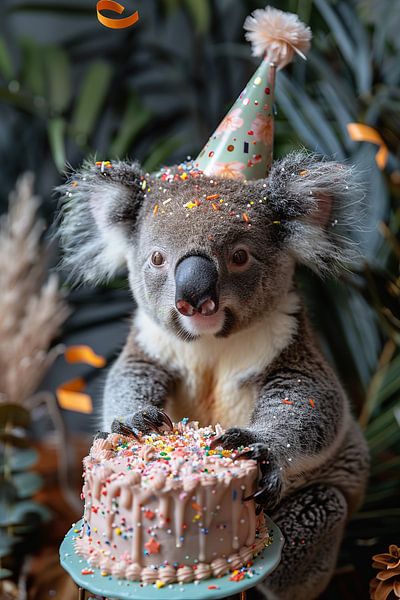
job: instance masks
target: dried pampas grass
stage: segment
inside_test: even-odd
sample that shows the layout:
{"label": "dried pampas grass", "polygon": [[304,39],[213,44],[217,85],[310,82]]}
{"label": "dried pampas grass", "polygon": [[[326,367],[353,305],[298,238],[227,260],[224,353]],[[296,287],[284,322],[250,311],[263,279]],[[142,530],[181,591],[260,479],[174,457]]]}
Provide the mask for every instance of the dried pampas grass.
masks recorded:
{"label": "dried pampas grass", "polygon": [[52,275],[46,280],[47,271],[45,246],[42,242],[44,222],[36,216],[40,202],[33,194],[33,175],[26,174],[17,181],[16,189],[10,196],[9,211],[0,222],[0,402],[22,404],[35,392],[49,367],[58,353],[57,348],[50,350],[52,341],[57,335],[69,312],[68,308],[59,291],[57,277]]}

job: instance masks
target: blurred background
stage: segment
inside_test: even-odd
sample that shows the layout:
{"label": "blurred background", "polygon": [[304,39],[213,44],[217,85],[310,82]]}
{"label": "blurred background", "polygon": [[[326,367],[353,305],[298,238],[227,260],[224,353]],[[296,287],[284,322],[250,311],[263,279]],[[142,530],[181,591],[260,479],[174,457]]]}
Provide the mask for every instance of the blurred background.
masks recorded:
{"label": "blurred background", "polygon": [[[71,345],[88,344],[111,365],[123,345],[134,306],[124,276],[104,287],[71,289],[66,274],[56,270],[60,251],[48,232],[57,218],[58,201],[52,190],[63,181],[66,164],[76,168],[87,155],[99,160],[134,157],[149,171],[196,156],[255,70],[256,65],[241,28],[246,15],[266,2],[250,0],[124,0],[127,14],[139,9],[140,21],[128,29],[110,30],[97,22],[94,0],[2,0],[0,32],[0,206],[3,218],[0,228],[0,468],[0,572],[3,598],[75,598],[73,588],[58,567],[55,549],[72,520],[79,517],[80,462],[97,427],[105,371],[66,361],[62,351]],[[321,280],[304,269],[297,277],[325,354],[337,369],[368,440],[373,464],[365,504],[349,523],[336,575],[324,598],[367,598],[372,556],[400,540],[400,269],[400,4],[399,0],[283,0],[269,4],[296,13],[311,26],[315,38],[307,62],[298,60],[278,75],[275,157],[301,146],[358,165],[367,192],[354,238],[364,259],[337,280]],[[82,377],[93,400],[94,412],[62,411],[55,399],[54,390],[68,379]],[[350,140],[346,127],[349,121],[369,125],[378,132],[390,155],[384,168],[379,168],[375,160],[377,145]]]}

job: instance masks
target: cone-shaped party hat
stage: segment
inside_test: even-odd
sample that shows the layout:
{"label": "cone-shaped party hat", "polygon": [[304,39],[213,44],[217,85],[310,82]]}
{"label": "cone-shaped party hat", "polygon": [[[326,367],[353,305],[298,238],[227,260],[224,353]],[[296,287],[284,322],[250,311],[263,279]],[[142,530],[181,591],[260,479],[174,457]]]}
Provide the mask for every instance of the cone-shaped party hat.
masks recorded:
{"label": "cone-shaped party hat", "polygon": [[194,162],[194,166],[208,175],[216,175],[227,178],[237,178],[249,180],[266,177],[272,163],[274,127],[274,112],[275,73],[292,61],[295,53],[304,58],[310,46],[311,30],[300,21],[297,15],[289,13],[268,6],[264,9],[257,9],[245,20],[246,39],[251,42],[254,56],[264,56],[263,61],[241,94],[208,141]]}

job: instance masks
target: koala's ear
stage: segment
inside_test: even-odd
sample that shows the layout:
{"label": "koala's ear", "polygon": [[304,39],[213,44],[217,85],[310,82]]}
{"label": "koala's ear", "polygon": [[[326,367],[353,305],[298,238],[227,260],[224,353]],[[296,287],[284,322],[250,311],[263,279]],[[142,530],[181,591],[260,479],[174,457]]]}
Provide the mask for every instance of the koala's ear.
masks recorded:
{"label": "koala's ear", "polygon": [[60,218],[59,231],[64,254],[62,265],[69,271],[75,280],[95,282],[110,278],[120,268],[125,264],[128,244],[143,203],[146,183],[137,163],[113,162],[94,163],[87,161],[80,170],[72,174],[68,181],[56,190],[64,197]]}
{"label": "koala's ear", "polygon": [[291,154],[274,164],[267,181],[268,199],[275,218],[281,223],[281,230],[290,251],[298,261],[321,273],[335,272],[358,255],[354,250],[355,243],[348,234],[353,225],[355,209],[360,209],[363,191],[354,171],[354,167],[331,161],[323,160],[312,154],[302,152]]}

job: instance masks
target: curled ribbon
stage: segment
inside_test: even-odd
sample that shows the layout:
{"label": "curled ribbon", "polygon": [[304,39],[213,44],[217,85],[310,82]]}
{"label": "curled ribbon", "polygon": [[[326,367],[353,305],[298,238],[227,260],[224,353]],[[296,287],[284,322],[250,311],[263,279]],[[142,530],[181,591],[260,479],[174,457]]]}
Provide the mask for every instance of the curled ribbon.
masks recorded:
{"label": "curled ribbon", "polygon": [[64,353],[64,356],[67,362],[72,363],[76,363],[81,362],[95,367],[100,368],[105,366],[106,362],[105,358],[96,354],[91,347],[84,345],[78,345],[76,346],[72,346],[66,349]]}
{"label": "curled ribbon", "polygon": [[97,17],[100,23],[109,28],[114,29],[123,29],[131,26],[135,24],[139,19],[139,14],[137,10],[130,16],[119,19],[112,18],[106,17],[100,13],[103,10],[109,10],[116,13],[121,14],[125,11],[125,7],[113,0],[98,0],[96,7],[97,13]]}
{"label": "curled ribbon", "polygon": [[91,397],[81,391],[85,388],[86,384],[83,378],[77,378],[68,381],[58,387],[56,391],[57,399],[60,407],[65,410],[74,411],[82,413],[89,414],[93,412],[93,407]]}
{"label": "curled ribbon", "polygon": [[[93,407],[91,397],[82,391],[86,388],[86,381],[82,378],[75,378],[64,383],[56,389],[56,394],[59,406],[63,409],[83,413],[89,414],[93,412]],[[105,358],[96,354],[90,346],[82,345],[68,347],[64,353],[65,360],[72,364],[80,362],[99,368],[104,367],[106,363]]]}
{"label": "curled ribbon", "polygon": [[387,163],[389,156],[389,151],[384,141],[378,131],[371,127],[360,123],[348,123],[347,126],[348,133],[351,139],[355,141],[360,141],[369,142],[378,145],[379,149],[376,154],[375,159],[379,169],[383,170]]}

